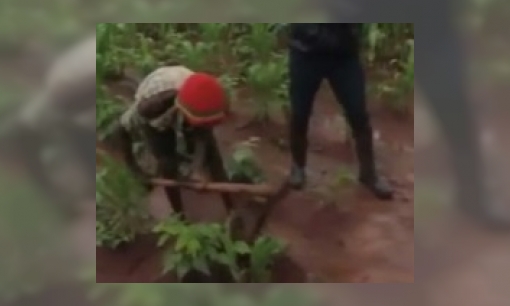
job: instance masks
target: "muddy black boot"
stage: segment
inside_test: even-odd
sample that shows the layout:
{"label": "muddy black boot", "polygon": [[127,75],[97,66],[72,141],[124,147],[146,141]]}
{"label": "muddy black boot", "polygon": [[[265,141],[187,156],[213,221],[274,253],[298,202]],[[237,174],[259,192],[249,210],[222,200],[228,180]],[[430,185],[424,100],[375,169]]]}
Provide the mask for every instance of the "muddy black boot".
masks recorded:
{"label": "muddy black boot", "polygon": [[299,190],[304,188],[306,184],[306,174],[305,169],[297,166],[298,165],[293,165],[291,169],[289,180],[289,184],[295,189],[299,189]]}
{"label": "muddy black boot", "polygon": [[378,199],[385,200],[392,200],[394,192],[389,183],[385,178],[379,176],[376,169],[372,135],[371,130],[369,133],[365,133],[356,137],[356,149],[360,168],[359,181],[373,193]]}
{"label": "muddy black boot", "polygon": [[294,127],[291,131],[290,145],[292,158],[292,166],[290,172],[289,183],[292,188],[300,190],[304,188],[306,184],[306,167],[307,153],[308,141],[306,136],[306,132],[302,131],[299,127]]}

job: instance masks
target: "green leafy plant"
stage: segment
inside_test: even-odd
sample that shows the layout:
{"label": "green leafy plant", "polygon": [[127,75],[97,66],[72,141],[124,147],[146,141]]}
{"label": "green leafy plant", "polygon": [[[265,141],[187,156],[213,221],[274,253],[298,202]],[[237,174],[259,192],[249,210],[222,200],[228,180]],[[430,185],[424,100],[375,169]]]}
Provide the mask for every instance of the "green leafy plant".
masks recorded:
{"label": "green leafy plant", "polygon": [[277,44],[277,37],[273,31],[275,24],[263,23],[256,23],[252,24],[249,24],[248,28],[244,35],[240,35],[238,42],[238,50],[241,55],[247,56],[250,58],[257,59],[257,61],[265,61],[269,60],[276,50]]}
{"label": "green leafy plant", "polygon": [[[270,278],[270,268],[275,256],[283,251],[283,245],[272,238],[266,237],[260,237],[255,243],[253,247],[242,241],[232,240],[229,222],[222,224],[190,224],[184,221],[178,216],[173,216],[155,226],[153,231],[159,236],[158,247],[164,247],[169,244],[173,245],[167,248],[164,258],[163,267],[163,274],[174,271],[181,280],[191,272],[196,271],[208,276],[212,277],[214,267],[222,267],[227,268],[234,282],[243,282],[248,280],[257,281],[264,281]],[[243,266],[239,259],[246,256],[250,258],[248,267]]]}
{"label": "green leafy plant", "polygon": [[109,136],[114,126],[114,122],[119,119],[121,115],[125,110],[125,106],[121,102],[111,98],[108,94],[104,86],[98,85],[96,92],[96,130],[100,140],[102,140]]}
{"label": "green leafy plant", "polygon": [[229,177],[232,181],[248,182],[253,183],[261,183],[267,180],[258,162],[255,154],[253,148],[257,146],[258,138],[253,138],[235,145],[233,154],[227,162],[227,169]]}
{"label": "green leafy plant", "polygon": [[378,23],[371,23],[366,25],[365,29],[366,45],[367,46],[366,53],[366,57],[369,63],[372,63],[376,60],[377,50],[381,41],[385,38],[384,32],[383,32]]}
{"label": "green leafy plant", "polygon": [[[209,72],[219,76],[229,95],[231,101],[238,103],[248,102],[254,108],[254,118],[265,123],[277,115],[287,115],[289,111],[288,97],[287,48],[279,45],[278,24],[218,23],[194,24],[138,24],[114,23],[97,25],[97,103],[96,124],[98,135],[102,138],[108,135],[115,120],[125,108],[106,88],[111,82],[110,76],[121,74],[129,67],[146,74],[160,66],[178,63],[197,71]],[[196,226],[175,221],[175,225],[159,229],[158,235],[164,236],[169,247],[165,261],[166,268],[182,274],[190,270],[206,271],[216,264],[226,266],[236,280],[267,281],[273,257],[281,248],[270,238],[262,237],[247,249],[231,239],[226,225],[204,225]],[[407,110],[411,99],[407,98],[414,88],[414,29],[412,24],[372,23],[363,25],[362,31],[363,57],[368,65],[367,74],[370,80],[376,79],[376,94],[393,110]],[[102,245],[117,245],[123,241],[130,241],[138,233],[146,231],[145,212],[137,213],[138,209],[145,211],[145,207],[139,207],[144,191],[137,192],[138,188],[118,187],[133,184],[139,185],[130,174],[113,174],[103,168],[96,174],[96,183],[109,187],[98,187],[96,192],[105,194],[98,206],[97,233]],[[266,180],[253,151],[256,141],[252,139],[237,145],[227,164],[230,179],[250,183],[258,183]],[[342,168],[325,188],[331,194],[330,189],[346,191],[350,188],[340,188],[351,184],[355,179],[350,169]],[[144,15],[148,15],[149,11],[145,6],[122,4]],[[131,298],[139,304],[147,299],[135,297],[140,293],[133,290]],[[153,299],[154,304],[164,303],[164,299]],[[247,258],[249,263],[239,262],[239,257]],[[106,183],[109,176],[113,183]],[[132,199],[124,199],[133,193]]]}
{"label": "green leafy plant", "polygon": [[267,63],[259,62],[252,64],[247,71],[246,81],[252,92],[252,102],[255,107],[255,115],[257,119],[264,122],[268,121],[271,115],[275,112],[281,112],[288,108],[288,100],[286,99],[287,73],[286,56],[275,56],[273,61]]}
{"label": "green leafy plant", "polygon": [[285,245],[279,241],[272,238],[266,236],[262,236],[256,240],[251,248],[250,257],[250,273],[249,273],[252,282],[262,283],[266,283],[271,281],[271,270],[273,262],[275,257],[281,254],[285,250]]}
{"label": "green leafy plant", "polygon": [[[238,100],[236,94],[241,87],[248,84],[249,99],[255,107],[255,115],[257,119],[267,121],[271,114],[281,111],[286,118],[289,112],[288,97],[288,85],[286,48],[281,48],[278,44],[278,30],[286,24],[263,23],[245,24],[230,23],[178,24],[137,24],[115,23],[113,24],[98,24],[97,29],[97,73],[99,81],[105,79],[108,75],[121,73],[125,68],[134,68],[146,74],[159,66],[178,63],[188,66],[193,70],[204,71],[220,75],[227,84],[232,100]],[[385,97],[392,109],[401,110],[407,108],[405,93],[415,85],[408,81],[414,77],[414,59],[411,66],[408,56],[410,48],[406,42],[414,37],[414,24],[374,23],[365,23],[362,28],[363,56],[370,65],[370,74],[380,75],[382,80],[376,88],[377,94]]]}
{"label": "green leafy plant", "polygon": [[103,80],[107,79],[111,76],[121,75],[124,69],[128,66],[136,63],[135,56],[137,50],[139,49],[136,43],[137,43],[141,36],[137,34],[135,24],[117,23],[112,24],[98,24],[96,28],[96,38],[97,44],[96,51],[96,73],[98,80]]}
{"label": "green leafy plant", "polygon": [[99,170],[96,174],[96,245],[111,248],[115,248],[123,243],[133,241],[138,234],[146,233],[150,229],[151,219],[147,208],[143,202],[147,195],[147,191],[134,175],[132,174],[126,166],[104,153],[100,153],[100,159],[101,165]]}
{"label": "green leafy plant", "polygon": [[151,38],[146,37],[140,34],[136,34],[136,40],[138,44],[137,49],[131,51],[128,57],[132,57],[132,61],[130,64],[134,66],[135,69],[145,75],[149,74],[160,66],[160,62],[158,57],[158,53],[154,50],[157,50],[156,46],[156,42]]}
{"label": "green leafy plant", "polygon": [[238,256],[243,255],[249,252],[249,248],[246,243],[239,241],[231,241],[230,236],[229,227],[218,224],[189,224],[183,221],[178,217],[173,217],[162,222],[155,227],[153,231],[159,235],[158,246],[162,247],[170,241],[174,242],[172,247],[167,250],[164,259],[164,266],[163,273],[165,274],[171,271],[175,271],[180,280],[191,271],[198,271],[208,276],[211,276],[211,266],[220,264],[228,267],[231,274],[234,279],[240,281],[242,277],[242,272],[237,262]]}
{"label": "green leafy plant", "polygon": [[414,39],[412,40],[408,40],[407,43],[408,49],[407,53],[408,53],[406,61],[402,63],[403,67],[403,72],[401,80],[402,86],[402,90],[404,93],[408,93],[414,90],[414,82],[415,78],[414,73],[414,63],[415,65],[414,58],[415,54],[414,53]]}
{"label": "green leafy plant", "polygon": [[414,40],[408,40],[406,44],[407,48],[403,56],[406,60],[394,60],[398,67],[392,76],[386,80],[387,81],[379,85],[380,95],[384,97],[391,109],[397,112],[405,112],[408,108],[408,96],[413,93],[414,89]]}
{"label": "green leafy plant", "polygon": [[348,186],[353,184],[356,180],[356,175],[355,177],[353,170],[346,166],[341,166],[338,170],[335,176],[334,181],[334,185],[336,188]]}
{"label": "green leafy plant", "polygon": [[240,78],[238,77],[233,76],[229,74],[223,74],[223,75],[219,77],[219,80],[227,92],[228,96],[229,103],[234,103],[238,100],[238,96],[237,87],[239,86],[240,82]]}
{"label": "green leafy plant", "polygon": [[200,36],[201,40],[207,43],[219,45],[220,42],[224,39],[229,27],[229,23],[201,23],[197,24],[199,36]]}
{"label": "green leafy plant", "polygon": [[210,67],[208,66],[210,58],[214,55],[214,45],[211,43],[202,42],[198,42],[194,43],[190,41],[185,40],[180,43],[177,49],[177,58],[180,64],[184,65],[195,71],[207,71]]}

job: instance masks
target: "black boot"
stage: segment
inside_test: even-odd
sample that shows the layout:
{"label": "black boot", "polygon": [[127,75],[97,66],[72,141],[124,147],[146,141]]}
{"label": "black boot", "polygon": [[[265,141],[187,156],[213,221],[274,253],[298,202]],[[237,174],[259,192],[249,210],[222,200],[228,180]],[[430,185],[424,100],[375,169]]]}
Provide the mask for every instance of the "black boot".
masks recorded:
{"label": "black boot", "polygon": [[359,181],[371,191],[378,199],[385,200],[391,200],[393,197],[393,190],[387,180],[379,176],[376,169],[372,134],[371,130],[364,133],[361,133],[355,138],[356,142],[356,150],[360,168]]}
{"label": "black boot", "polygon": [[290,133],[290,144],[292,159],[293,163],[290,172],[289,183],[292,188],[300,190],[304,188],[306,184],[306,166],[307,154],[308,142],[306,128],[304,131],[302,127],[293,122],[290,126],[293,126]]}

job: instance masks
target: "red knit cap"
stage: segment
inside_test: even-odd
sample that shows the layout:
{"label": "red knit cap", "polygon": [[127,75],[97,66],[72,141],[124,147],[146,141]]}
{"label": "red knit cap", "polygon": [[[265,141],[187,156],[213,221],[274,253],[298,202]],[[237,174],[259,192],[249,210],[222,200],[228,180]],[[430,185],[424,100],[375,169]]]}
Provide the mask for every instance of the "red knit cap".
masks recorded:
{"label": "red knit cap", "polygon": [[179,91],[177,96],[176,105],[184,114],[189,123],[194,126],[210,126],[218,124],[224,120],[228,111],[228,106],[224,89],[216,78],[210,75],[203,73],[195,73],[186,79]]}

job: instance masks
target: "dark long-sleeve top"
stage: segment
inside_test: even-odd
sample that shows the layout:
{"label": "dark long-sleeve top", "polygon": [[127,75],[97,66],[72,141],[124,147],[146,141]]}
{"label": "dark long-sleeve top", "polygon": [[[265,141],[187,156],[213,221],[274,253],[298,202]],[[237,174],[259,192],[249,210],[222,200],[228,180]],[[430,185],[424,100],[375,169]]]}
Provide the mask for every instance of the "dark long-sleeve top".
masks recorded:
{"label": "dark long-sleeve top", "polygon": [[327,54],[331,54],[339,56],[344,55],[355,55],[359,52],[361,32],[361,24],[357,23],[291,23],[289,28],[290,32],[290,47],[295,50],[306,53]]}

